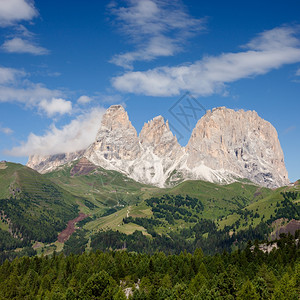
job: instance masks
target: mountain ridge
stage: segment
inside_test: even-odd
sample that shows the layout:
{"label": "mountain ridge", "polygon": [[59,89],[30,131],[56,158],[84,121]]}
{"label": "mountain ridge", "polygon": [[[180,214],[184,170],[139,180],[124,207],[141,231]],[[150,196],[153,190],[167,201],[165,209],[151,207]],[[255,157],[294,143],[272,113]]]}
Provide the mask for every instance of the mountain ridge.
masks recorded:
{"label": "mountain ridge", "polygon": [[248,179],[259,185],[273,188],[289,184],[288,175],[284,163],[284,158],[276,130],[270,123],[260,118],[255,111],[234,110],[223,107],[216,108],[208,111],[197,123],[185,148],[180,146],[175,135],[171,132],[168,123],[162,116],[158,116],[145,123],[139,135],[131,123],[127,113],[121,105],[112,105],[103,116],[95,141],[87,149],[76,152],[43,157],[36,155],[30,156],[27,166],[33,168],[42,173],[46,173],[67,162],[84,157],[96,165],[104,168],[121,172],[137,181],[162,187],[166,185],[173,185],[181,181],[189,179],[205,180],[218,183],[229,183],[244,178]]}

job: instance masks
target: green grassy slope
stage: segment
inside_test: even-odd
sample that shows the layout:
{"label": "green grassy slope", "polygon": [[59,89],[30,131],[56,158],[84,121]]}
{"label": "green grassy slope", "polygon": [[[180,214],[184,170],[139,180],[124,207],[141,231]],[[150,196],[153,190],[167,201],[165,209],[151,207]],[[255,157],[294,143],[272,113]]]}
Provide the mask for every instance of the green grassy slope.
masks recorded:
{"label": "green grassy slope", "polygon": [[[0,223],[0,232],[7,232],[13,228],[14,236],[20,238],[26,236],[31,244],[35,241],[43,242],[37,248],[40,254],[44,248],[45,253],[51,253],[54,249],[61,250],[64,245],[48,243],[54,242],[58,232],[64,229],[68,220],[75,218],[79,211],[89,215],[89,218],[79,225],[85,232],[79,235],[89,244],[94,235],[99,231],[112,230],[130,235],[136,230],[151,238],[157,234],[164,234],[171,237],[175,233],[180,235],[185,234],[187,239],[194,239],[198,233],[205,238],[209,236],[210,228],[215,228],[229,234],[233,232],[240,232],[263,223],[270,225],[278,218],[292,219],[300,201],[300,184],[273,190],[257,186],[248,182],[238,182],[226,185],[220,185],[203,181],[186,181],[170,188],[159,188],[139,183],[127,177],[123,174],[94,166],[89,173],[79,173],[74,175],[73,168],[78,165],[80,161],[75,161],[61,167],[50,173],[42,175],[22,165],[10,163],[0,164],[0,213],[3,211]],[[7,233],[3,238],[8,239]],[[207,230],[200,226],[207,226]],[[202,225],[195,228],[198,223]]]}
{"label": "green grassy slope", "polygon": [[[239,211],[233,213],[222,219],[219,223],[219,228],[224,228],[224,226],[233,226],[237,230],[241,230],[247,228],[251,225],[252,226],[256,226],[262,221],[270,223],[275,220],[279,218],[287,218],[288,220],[294,217],[297,218],[297,214],[296,210],[299,206],[300,200],[300,183],[298,180],[294,185],[282,187],[274,190],[267,194],[261,199],[255,201],[246,206]],[[289,198],[290,202],[288,206],[284,202],[284,195],[288,195],[290,193],[295,193],[295,199]]]}
{"label": "green grassy slope", "polygon": [[100,216],[107,212],[108,213],[114,209],[120,209],[126,206],[133,205],[141,200],[148,191],[156,190],[156,188],[139,183],[129,178],[123,174],[115,171],[108,170],[98,167],[86,175],[77,175],[71,176],[70,172],[74,166],[79,162],[75,161],[49,173],[42,175],[67,191],[81,198],[79,202],[80,208],[81,211],[89,214]]}
{"label": "green grassy slope", "polygon": [[76,203],[76,197],[35,171],[19,164],[7,163],[0,168],[0,197],[1,229],[12,232],[13,236],[23,240],[25,244],[30,244],[32,240],[45,241],[55,241],[58,232],[64,229],[69,220],[75,218],[78,214],[78,206]]}
{"label": "green grassy slope", "polygon": [[205,208],[202,215],[203,218],[216,219],[229,214],[233,211],[239,208],[242,208],[251,203],[262,199],[268,195],[272,194],[271,189],[264,188],[251,184],[237,182],[227,185],[220,185],[203,181],[186,181],[173,188],[160,190],[154,193],[154,196],[162,196],[163,194],[176,195],[189,195],[190,197],[194,197],[202,201]]}

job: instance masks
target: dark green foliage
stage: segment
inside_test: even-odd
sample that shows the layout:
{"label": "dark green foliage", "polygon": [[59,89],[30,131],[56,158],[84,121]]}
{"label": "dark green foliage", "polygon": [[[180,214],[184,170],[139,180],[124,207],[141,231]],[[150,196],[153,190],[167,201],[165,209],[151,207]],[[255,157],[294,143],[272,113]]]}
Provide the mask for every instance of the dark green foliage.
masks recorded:
{"label": "dark green foliage", "polygon": [[146,202],[152,209],[154,217],[161,219],[164,218],[169,224],[174,225],[174,220],[182,219],[187,222],[197,222],[198,217],[197,214],[203,211],[204,207],[202,203],[199,199],[191,197],[187,195],[184,197],[180,195],[164,195],[160,198],[154,197],[146,200]]}
{"label": "dark green foliage", "polygon": [[89,222],[93,220],[91,217],[87,217],[77,223],[77,226],[82,227]]}
{"label": "dark green foliage", "polygon": [[118,211],[118,209],[113,207],[113,208],[108,209],[100,216],[102,217],[110,215]]}
{"label": "dark green foliage", "polygon": [[87,281],[81,290],[79,294],[80,299],[84,299],[88,300],[93,299],[111,299],[115,292],[117,285],[114,279],[110,276],[104,271],[100,271],[100,272],[92,275]]}
{"label": "dark green foliage", "polygon": [[87,231],[82,229],[80,229],[78,230],[70,236],[70,237],[64,244],[63,252],[67,255],[72,254],[70,253],[76,254],[80,254],[84,252],[87,244],[88,240],[85,236],[86,236]]}
{"label": "dark green foliage", "polygon": [[20,247],[22,247],[26,245],[26,243],[25,243],[19,239],[13,238],[11,234],[8,232],[1,229],[0,230],[0,251],[7,250],[11,250]]}
{"label": "dark green foliage", "polygon": [[149,234],[150,234],[155,237],[157,235],[154,230],[154,226],[159,226],[163,224],[163,222],[159,220],[151,218],[138,218],[140,217],[134,218],[130,216],[123,219],[124,224],[133,223],[141,226],[145,228]]}
{"label": "dark green foliage", "polygon": [[[26,242],[30,242],[32,240],[37,240],[43,242],[50,242],[55,241],[57,237],[57,233],[65,228],[67,221],[76,217],[77,215],[77,207],[75,206],[71,207],[65,204],[59,191],[52,189],[48,186],[43,187],[50,193],[49,198],[44,199],[34,196],[33,194],[29,195],[26,193],[21,193],[18,198],[2,199],[0,201],[0,211],[4,211],[7,217],[11,222],[10,226],[12,233],[21,238]],[[51,195],[55,196],[53,199]]]}
{"label": "dark green foliage", "polygon": [[284,218],[288,219],[289,220],[293,219],[300,220],[300,207],[297,203],[293,203],[290,199],[294,200],[297,198],[298,194],[297,192],[289,192],[285,193],[281,193],[284,198],[284,200],[280,202],[277,209],[274,211],[276,212],[275,216],[270,216],[272,217],[268,220],[268,224],[270,224],[277,219]]}
{"label": "dark green foliage", "polygon": [[11,262],[5,261],[0,267],[0,299],[59,299],[76,300],[101,299],[126,300],[124,289],[129,289],[132,294],[131,299],[143,299],[147,300],[166,299],[184,299],[188,300],[203,299],[298,299],[300,292],[300,250],[294,237],[290,235],[283,235],[278,243],[279,248],[269,253],[264,253],[257,249],[251,250],[250,243],[244,251],[238,250],[230,254],[226,252],[212,256],[204,256],[200,248],[192,254],[183,251],[178,255],[166,255],[160,251],[152,255],[132,253],[125,251],[108,252],[104,253],[99,251],[76,255],[72,254],[68,256],[54,254],[52,257],[29,257],[17,258]]}
{"label": "dark green foliage", "polygon": [[0,255],[0,264],[1,264],[6,260],[13,260],[14,258],[26,256],[30,257],[35,255],[37,254],[35,250],[31,247],[25,247],[20,251],[16,252],[12,250],[6,251],[1,252]]}
{"label": "dark green foliage", "polygon": [[75,218],[78,214],[78,206],[76,203],[77,198],[52,182],[34,170],[18,164],[7,163],[7,168],[0,170],[0,222],[5,226],[1,227],[8,231],[6,232],[0,231],[0,251],[7,251],[0,256],[17,257],[20,253],[13,254],[10,250],[21,247],[31,246],[34,241],[47,242],[54,242],[57,238],[58,233],[66,227],[68,221]]}
{"label": "dark green foliage", "polygon": [[[202,248],[205,254],[211,254],[220,253],[225,250],[231,251],[233,245],[238,246],[241,248],[245,247],[248,240],[264,240],[270,230],[268,226],[262,222],[255,228],[250,227],[249,229],[240,231],[229,235],[230,227],[223,230],[218,230],[214,222],[210,220],[201,219],[193,227],[182,229],[179,233],[171,232],[167,235],[159,235],[150,227],[156,224],[157,220],[140,218],[134,218],[130,217],[123,220],[126,222],[131,221],[145,227],[152,236],[152,238],[148,237],[137,231],[130,235],[111,230],[105,231],[101,231],[91,237],[91,247],[96,250],[107,251],[111,249],[116,250],[125,248],[130,251],[143,252],[151,254],[157,251],[161,251],[168,253],[178,254],[182,251],[194,252],[196,248]],[[208,233],[207,237],[202,236],[204,233]]]}
{"label": "dark green foliage", "polygon": [[83,201],[85,205],[86,206],[90,209],[93,209],[98,207],[95,205],[90,201],[86,199],[83,199]]}

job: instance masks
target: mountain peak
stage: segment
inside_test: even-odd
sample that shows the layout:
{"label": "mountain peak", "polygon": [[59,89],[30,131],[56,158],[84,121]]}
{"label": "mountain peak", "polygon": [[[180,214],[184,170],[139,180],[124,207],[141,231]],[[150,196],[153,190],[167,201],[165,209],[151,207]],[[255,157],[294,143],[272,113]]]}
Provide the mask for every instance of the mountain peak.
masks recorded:
{"label": "mountain peak", "polygon": [[107,110],[107,112],[114,111],[125,111],[124,107],[120,104],[116,104],[118,105],[111,105]]}
{"label": "mountain peak", "polygon": [[227,183],[235,181],[239,178],[246,178],[262,186],[273,187],[283,186],[289,183],[288,176],[285,166],[283,154],[275,128],[268,122],[259,117],[255,111],[236,110],[220,107],[209,110],[197,123],[186,147],[181,147],[176,138],[170,130],[168,123],[162,116],[158,116],[144,124],[139,136],[130,121],[127,113],[121,105],[112,105],[103,116],[100,128],[94,143],[80,155],[76,154],[60,155],[43,158],[31,156],[27,165],[41,171],[50,170],[54,167],[67,162],[69,158],[76,158],[85,157],[93,164],[105,168],[119,171],[140,182],[162,186],[167,182],[173,182],[177,180],[198,179],[222,183]]}
{"label": "mountain peak", "polygon": [[99,134],[103,129],[108,130],[114,130],[118,128],[120,128],[127,129],[132,127],[133,128],[130,121],[127,113],[123,107],[122,105],[111,105],[106,111],[102,118],[101,126],[97,136],[99,135]]}
{"label": "mountain peak", "polygon": [[168,123],[169,121],[165,122],[163,116],[159,115],[148,122],[144,124],[139,136],[140,143],[142,144],[144,148],[152,148],[154,154],[160,157],[166,157],[166,156],[175,158],[176,155],[181,151],[181,147],[178,142],[177,139],[170,130]]}
{"label": "mountain peak", "polygon": [[289,183],[288,176],[285,166],[283,153],[278,138],[276,130],[270,123],[259,117],[255,111],[234,110],[221,107],[210,111],[198,121],[189,141],[186,149],[190,154],[186,165],[191,168],[202,163],[206,166],[214,170],[226,170],[265,186],[272,186],[285,185]]}

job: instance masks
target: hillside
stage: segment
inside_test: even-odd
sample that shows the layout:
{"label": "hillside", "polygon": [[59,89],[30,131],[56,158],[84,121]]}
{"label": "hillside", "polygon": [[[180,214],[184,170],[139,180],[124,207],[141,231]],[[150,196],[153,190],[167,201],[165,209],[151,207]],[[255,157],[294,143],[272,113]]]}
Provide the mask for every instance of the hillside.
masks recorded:
{"label": "hillside", "polygon": [[57,233],[64,229],[68,221],[76,217],[78,213],[77,197],[71,194],[35,171],[22,165],[18,164],[3,162],[0,168],[0,211],[1,215],[0,222],[0,235],[1,233],[0,245],[1,251],[18,247],[32,246],[34,241],[43,242],[54,242],[57,238]]}
{"label": "hillside", "polygon": [[[95,249],[105,250],[127,248],[132,251],[153,253],[157,250],[174,253],[186,250],[192,252],[200,246],[205,253],[211,254],[225,250],[231,251],[237,247],[244,247],[249,239],[263,240],[278,237],[280,232],[285,232],[284,228],[294,228],[293,233],[300,225],[297,221],[286,227],[292,219],[300,220],[299,204],[300,196],[300,187],[299,183],[274,190],[258,186],[246,180],[225,185],[220,185],[204,181],[185,181],[172,188],[159,188],[139,183],[116,171],[106,170],[93,164],[84,158],[66,164],[51,172],[43,175],[21,165],[9,163],[2,164],[0,171],[1,177],[1,211],[3,211],[1,221],[1,233],[6,235],[7,243],[2,245],[2,250],[28,246],[33,247],[38,254],[59,251],[79,253]],[[26,243],[20,238],[27,236]],[[68,221],[70,227],[66,228]]]}
{"label": "hillside", "polygon": [[23,258],[9,262],[5,262],[0,268],[0,299],[79,299],[83,300],[102,299],[118,299],[122,300],[131,299],[159,300],[166,299],[184,299],[188,300],[201,299],[299,299],[300,288],[299,281],[300,270],[299,251],[299,246],[294,238],[284,236],[276,243],[272,244],[274,250],[270,253],[259,251],[257,245],[253,247],[249,244],[245,250],[206,256],[199,248],[192,254],[184,252],[179,255],[168,255],[158,252],[152,255],[132,253],[124,251],[105,252],[93,252],[82,255],[58,255],[29,258]]}
{"label": "hillside", "polygon": [[42,175],[69,192],[83,199],[79,203],[81,212],[96,214],[95,213],[103,214],[110,209],[119,209],[123,207],[137,203],[142,195],[147,193],[148,189],[150,191],[156,190],[156,188],[139,183],[116,171],[107,170],[89,163],[88,165],[85,158],[67,164],[49,173]]}

